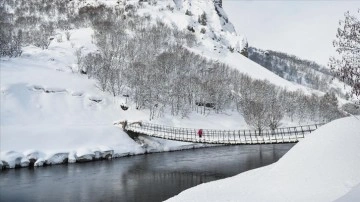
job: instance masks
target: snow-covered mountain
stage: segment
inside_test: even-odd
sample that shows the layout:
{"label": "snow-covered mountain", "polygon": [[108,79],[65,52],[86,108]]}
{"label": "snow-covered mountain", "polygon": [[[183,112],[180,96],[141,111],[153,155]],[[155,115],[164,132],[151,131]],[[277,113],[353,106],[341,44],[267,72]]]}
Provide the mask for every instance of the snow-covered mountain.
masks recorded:
{"label": "snow-covered mountain", "polygon": [[[37,165],[97,159],[110,153],[113,157],[146,152],[150,148],[143,148],[132,140],[119,128],[113,127],[112,122],[119,120],[146,120],[168,125],[196,128],[221,128],[234,129],[252,127],[247,119],[242,116],[242,107],[248,106],[241,97],[259,102],[265,110],[269,103],[293,103],[285,109],[279,104],[271,106],[284,113],[280,117],[283,125],[319,121],[325,118],[338,116],[337,106],[329,105],[328,99],[322,99],[322,93],[284,79],[240,54],[246,44],[245,38],[237,33],[221,6],[221,1],[203,0],[129,0],[125,1],[103,0],[77,0],[67,1],[57,0],[50,2],[39,0],[30,1],[6,0],[0,4],[1,28],[1,80],[1,122],[0,163],[9,167],[27,166],[31,160]],[[199,146],[199,145],[151,139],[153,145],[150,151],[165,151]],[[330,110],[328,114],[318,112],[321,107]],[[215,104],[215,109],[207,108],[204,103]],[[124,111],[120,105],[125,105],[130,108]]]}
{"label": "snow-covered mountain", "polygon": [[[264,70],[264,68],[251,62],[238,54],[244,47],[247,43],[243,36],[237,34],[233,26],[222,8],[220,3],[215,3],[210,0],[199,1],[195,0],[152,0],[144,1],[132,0],[120,1],[110,0],[94,1],[90,0],[84,1],[76,0],[68,2],[59,1],[55,1],[51,4],[43,4],[42,1],[34,1],[30,3],[11,0],[5,0],[3,4],[1,11],[5,29],[11,31],[16,35],[19,28],[22,31],[23,45],[28,45],[32,44],[45,49],[48,44],[53,45],[55,40],[65,40],[65,33],[60,34],[61,30],[74,30],[78,28],[91,27],[92,19],[100,18],[107,19],[105,13],[111,10],[124,18],[135,15],[152,19],[147,21],[145,27],[160,21],[174,29],[181,30],[191,30],[196,38],[196,45],[191,50],[215,61],[222,62],[254,78],[261,79],[266,79],[277,85],[293,89],[305,89],[302,87],[285,81],[269,71]],[[206,22],[201,22],[201,17],[204,13],[206,17]],[[79,47],[87,48],[84,43]]]}

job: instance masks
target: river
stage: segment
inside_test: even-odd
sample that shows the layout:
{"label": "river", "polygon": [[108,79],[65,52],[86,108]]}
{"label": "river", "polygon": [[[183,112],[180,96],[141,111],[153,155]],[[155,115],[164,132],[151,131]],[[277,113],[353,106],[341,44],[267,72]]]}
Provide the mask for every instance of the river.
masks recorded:
{"label": "river", "polygon": [[73,164],[34,168],[11,169],[0,171],[0,201],[115,201],[133,201],[142,202],[163,201],[179,193],[184,190],[199,184],[232,176],[248,170],[274,163],[289,150],[294,144],[275,144],[273,145],[254,145],[226,146],[171,152],[158,153],[128,157],[117,159]]}

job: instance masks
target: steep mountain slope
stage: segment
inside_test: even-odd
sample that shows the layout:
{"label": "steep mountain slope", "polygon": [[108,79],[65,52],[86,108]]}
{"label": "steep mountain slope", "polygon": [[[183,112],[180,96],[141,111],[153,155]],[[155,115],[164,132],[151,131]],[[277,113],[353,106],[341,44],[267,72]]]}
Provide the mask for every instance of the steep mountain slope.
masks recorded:
{"label": "steep mountain slope", "polygon": [[[246,44],[246,39],[242,36],[237,34],[233,26],[222,8],[210,0],[206,1],[188,0],[183,1],[179,0],[175,0],[173,5],[171,1],[165,1],[160,3],[167,3],[167,7],[171,11],[163,10],[159,1],[158,3],[159,7],[150,6],[143,9],[139,9],[138,12],[147,15],[156,16],[155,19],[161,19],[169,25],[181,29],[179,30],[193,28],[198,43],[190,49],[196,53],[204,56],[210,59],[224,63],[235,69],[252,77],[258,79],[265,79],[279,86],[286,87],[293,90],[300,89],[305,90],[304,86],[294,84],[286,81],[278,76],[258,65],[250,61],[245,57],[239,54]],[[205,25],[200,23],[199,19],[205,12],[207,21]],[[201,30],[206,30],[204,35]],[[164,12],[158,12],[158,10],[162,10]]]}

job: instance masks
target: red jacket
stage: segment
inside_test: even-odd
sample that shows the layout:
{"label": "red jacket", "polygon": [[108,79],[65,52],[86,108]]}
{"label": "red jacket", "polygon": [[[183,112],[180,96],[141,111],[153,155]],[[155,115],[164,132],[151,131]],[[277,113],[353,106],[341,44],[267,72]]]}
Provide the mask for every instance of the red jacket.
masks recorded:
{"label": "red jacket", "polygon": [[201,137],[203,133],[202,129],[199,129],[198,132],[199,137]]}

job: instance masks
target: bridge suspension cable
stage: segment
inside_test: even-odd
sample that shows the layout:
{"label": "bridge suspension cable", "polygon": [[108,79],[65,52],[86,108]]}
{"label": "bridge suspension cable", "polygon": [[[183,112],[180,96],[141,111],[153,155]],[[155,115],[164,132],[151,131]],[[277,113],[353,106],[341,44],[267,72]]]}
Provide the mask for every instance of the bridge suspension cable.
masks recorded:
{"label": "bridge suspension cable", "polygon": [[316,124],[290,127],[278,128],[274,130],[264,130],[260,131],[256,130],[223,130],[201,129],[201,135],[199,135],[199,129],[174,127],[142,122],[138,122],[128,123],[126,121],[122,122],[124,130],[136,134],[145,135],[153,137],[171,140],[197,143],[220,144],[230,145],[253,144],[266,144],[289,143],[297,142],[308,134],[315,130],[323,124]]}

